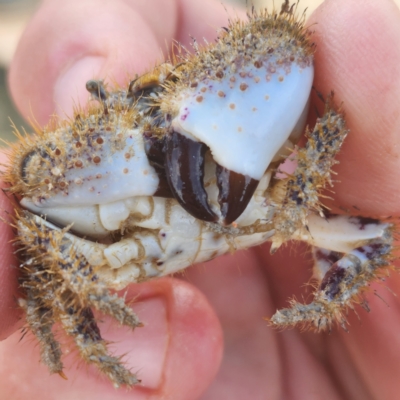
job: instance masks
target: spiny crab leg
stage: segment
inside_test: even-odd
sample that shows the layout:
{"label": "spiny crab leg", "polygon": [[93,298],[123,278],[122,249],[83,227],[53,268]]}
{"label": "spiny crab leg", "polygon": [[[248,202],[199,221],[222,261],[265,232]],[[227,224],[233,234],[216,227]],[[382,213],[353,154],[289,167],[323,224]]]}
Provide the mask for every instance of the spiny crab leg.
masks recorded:
{"label": "spiny crab leg", "polygon": [[26,321],[32,332],[37,338],[40,344],[40,350],[42,362],[48,366],[50,373],[59,373],[62,377],[63,364],[61,360],[62,353],[60,343],[56,340],[52,331],[52,328],[54,324],[54,317],[52,309],[44,306],[40,298],[40,294],[36,290],[27,289],[27,299],[18,301],[20,305],[26,312]]}
{"label": "spiny crab leg", "polygon": [[60,320],[65,332],[73,338],[82,357],[86,361],[97,366],[100,371],[110,378],[116,388],[122,385],[132,386],[137,384],[141,381],[122,365],[120,358],[109,355],[106,342],[102,338],[91,309],[86,307],[82,307],[77,303],[70,304],[67,296],[65,303],[59,301],[56,305]]}
{"label": "spiny crab leg", "polygon": [[[21,286],[27,291],[27,298],[22,305],[27,313],[27,324],[40,341],[42,361],[48,366],[51,372],[57,372],[63,377],[60,345],[51,332],[51,327],[54,321],[59,321],[68,335],[73,337],[83,359],[94,364],[113,381],[116,386],[123,384],[130,386],[139,382],[135,375],[125,368],[118,357],[113,357],[108,353],[107,344],[102,338],[90,307],[94,307],[106,314],[113,316],[122,324],[133,328],[142,326],[131,308],[125,304],[124,299],[110,293],[102,278],[96,274],[96,267],[88,263],[86,258],[77,252],[71,240],[74,236],[56,228],[46,221],[28,212],[24,212],[24,218],[18,222],[22,242],[34,253],[36,249],[40,255],[30,259],[22,266]],[[37,280],[43,280],[43,285],[37,286]],[[95,259],[95,254],[90,261]]]}
{"label": "spiny crab leg", "polygon": [[315,246],[313,250],[314,260],[314,278],[320,283],[313,300],[310,304],[302,304],[293,300],[290,307],[276,312],[270,320],[273,325],[281,327],[309,324],[319,330],[330,329],[333,323],[338,321],[345,330],[347,322],[343,312],[354,303],[365,304],[365,300],[361,297],[363,291],[371,281],[379,277],[380,269],[388,266],[393,262],[391,254],[393,238],[391,225],[380,221],[368,218],[340,216],[336,215],[325,218],[314,215],[309,218],[308,225],[309,232],[298,233],[297,238],[306,241]]}

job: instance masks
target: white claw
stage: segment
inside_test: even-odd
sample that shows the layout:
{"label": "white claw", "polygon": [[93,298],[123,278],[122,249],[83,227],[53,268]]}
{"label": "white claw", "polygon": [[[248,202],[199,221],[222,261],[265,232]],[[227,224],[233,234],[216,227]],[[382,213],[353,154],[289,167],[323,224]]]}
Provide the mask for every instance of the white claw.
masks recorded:
{"label": "white claw", "polygon": [[208,145],[216,162],[230,170],[259,180],[278,151],[282,147],[304,115],[313,81],[313,65],[301,67],[293,63],[289,72],[283,68],[277,68],[273,74],[268,75],[266,69],[249,66],[245,72],[228,74],[220,81],[214,80],[204,81],[194,89],[187,89],[179,99],[179,112],[172,122],[173,129]]}

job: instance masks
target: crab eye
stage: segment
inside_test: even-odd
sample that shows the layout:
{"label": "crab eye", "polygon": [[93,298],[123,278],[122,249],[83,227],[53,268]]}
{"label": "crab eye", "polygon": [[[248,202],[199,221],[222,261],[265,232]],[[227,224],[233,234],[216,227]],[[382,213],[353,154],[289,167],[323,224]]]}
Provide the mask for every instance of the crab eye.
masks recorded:
{"label": "crab eye", "polygon": [[29,184],[30,180],[30,173],[29,173],[31,165],[37,163],[38,153],[36,150],[34,150],[25,155],[25,156],[22,160],[21,164],[20,173],[21,178],[25,183]]}
{"label": "crab eye", "polygon": [[[45,170],[47,165],[51,163],[51,157],[47,152],[42,149],[36,149],[29,151],[22,159],[20,163],[20,177],[23,182],[29,186],[34,187],[43,184],[45,180],[45,178],[41,172]],[[45,146],[48,147],[50,150],[50,146]]]}

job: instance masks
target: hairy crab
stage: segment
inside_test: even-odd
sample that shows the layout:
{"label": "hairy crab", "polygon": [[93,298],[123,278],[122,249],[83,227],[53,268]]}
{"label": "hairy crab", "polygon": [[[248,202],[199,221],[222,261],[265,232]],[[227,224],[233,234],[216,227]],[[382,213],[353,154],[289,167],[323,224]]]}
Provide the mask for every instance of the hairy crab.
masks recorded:
{"label": "hairy crab", "polygon": [[11,148],[9,166],[4,176],[10,190],[20,201],[15,220],[23,297],[19,302],[26,312],[26,324],[40,342],[42,360],[52,373],[63,375],[62,350],[51,328],[58,322],[74,340],[83,359],[97,366],[117,386],[138,384],[138,378],[123,366],[119,358],[109,354],[93,315],[92,308],[112,316],[122,324],[135,328],[142,325],[130,307],[113,292],[133,282],[140,282],[179,271],[197,262],[208,260],[230,251],[272,241],[272,252],[287,240],[301,240],[311,245],[315,263],[313,276],[317,284],[311,304],[291,303],[289,308],[277,311],[270,321],[276,327],[304,325],[320,330],[330,328],[335,321],[345,327],[343,312],[354,303],[362,303],[362,292],[392,261],[392,224],[369,218],[329,214],[319,201],[320,191],[332,184],[330,176],[335,157],[348,133],[341,109],[334,106],[331,95],[326,102],[325,111],[312,130],[305,129],[307,142],[304,148],[296,148],[297,167],[294,172],[283,177],[278,175],[279,167],[292,152],[304,131],[313,79],[313,46],[303,20],[295,17],[286,0],[280,12],[251,12],[248,22],[233,21],[215,43],[202,48],[195,45],[196,54],[190,55],[179,47],[171,59],[131,82],[128,88],[108,91],[102,81],[89,81],[86,87],[98,104],[76,112],[73,120],[51,124],[33,136],[25,136]]}

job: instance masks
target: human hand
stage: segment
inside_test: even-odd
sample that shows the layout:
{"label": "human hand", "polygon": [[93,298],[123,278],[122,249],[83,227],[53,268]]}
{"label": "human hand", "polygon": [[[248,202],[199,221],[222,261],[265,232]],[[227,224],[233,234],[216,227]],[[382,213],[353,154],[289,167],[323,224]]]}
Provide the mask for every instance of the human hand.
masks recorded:
{"label": "human hand", "polygon": [[[148,398],[195,399],[206,388],[203,399],[311,398],[394,399],[398,392],[396,377],[400,353],[395,351],[397,342],[396,315],[398,304],[394,296],[382,294],[392,308],[370,295],[371,316],[361,312],[362,326],[352,314],[349,335],[338,328],[332,335],[301,334],[297,331],[279,332],[272,330],[261,317],[269,316],[309,279],[310,264],[303,248],[285,249],[271,257],[267,245],[189,269],[184,279],[165,279],[129,287],[128,299],[140,295],[133,306],[147,326],[132,333],[104,320],[102,329],[104,338],[118,342],[113,348],[117,354],[127,353],[128,365],[139,372],[144,384],[127,393],[124,389],[116,391],[95,372],[82,366],[75,370],[75,355],[67,357],[68,382],[49,375],[45,366],[38,364],[39,353],[35,340],[25,339],[19,344],[20,331],[0,344],[0,399],[33,398],[50,399],[89,398]],[[84,104],[86,79],[95,77],[113,79],[123,85],[132,73],[141,73],[159,59],[160,49],[174,37],[185,44],[189,43],[188,32],[197,38],[213,36],[215,28],[226,25],[226,13],[218,3],[181,1],[177,12],[178,1],[135,3],[124,1],[104,2],[100,10],[96,1],[60,3],[47,0],[33,20],[20,46],[10,73],[10,85],[15,101],[26,117],[32,115],[43,125],[56,106],[58,113],[70,114],[74,99]],[[341,163],[337,168],[341,182],[335,186],[337,202],[346,207],[358,206],[362,213],[374,215],[398,215],[396,183],[399,114],[396,106],[400,52],[397,44],[400,35],[399,12],[390,0],[372,0],[361,3],[356,0],[329,0],[311,16],[317,44],[315,87],[324,94],[335,88],[336,101],[344,101],[350,133],[340,156]],[[0,328],[12,330],[15,302],[11,294],[17,284],[10,283],[0,300]],[[15,271],[9,268],[9,248],[2,250],[4,282],[16,282]],[[214,380],[222,350],[221,325],[224,334],[225,348],[222,366]],[[391,279],[390,286],[400,294],[398,279]]]}

